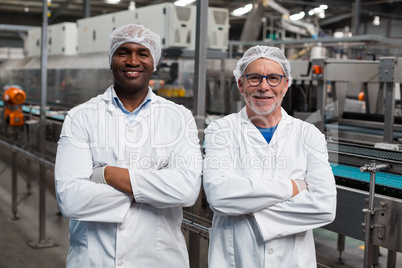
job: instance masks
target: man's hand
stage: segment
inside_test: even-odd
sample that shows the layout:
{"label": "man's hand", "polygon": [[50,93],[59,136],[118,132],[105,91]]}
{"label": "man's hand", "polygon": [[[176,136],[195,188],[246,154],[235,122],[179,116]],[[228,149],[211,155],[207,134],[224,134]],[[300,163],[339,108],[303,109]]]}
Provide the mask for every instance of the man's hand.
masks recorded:
{"label": "man's hand", "polygon": [[299,193],[304,190],[308,190],[308,186],[305,180],[295,179],[297,180],[292,180],[293,189],[293,193],[292,197],[293,197]]}
{"label": "man's hand", "polygon": [[129,173],[128,169],[111,166],[106,165],[106,166],[99,167],[93,168],[93,172],[89,179],[92,181],[101,184],[106,184],[126,193],[133,194]]}
{"label": "man's hand", "polygon": [[90,175],[90,180],[94,182],[103,184],[107,184],[106,179],[105,181],[104,171],[106,167],[107,166],[103,166],[101,167],[95,167],[91,176]]}
{"label": "man's hand", "polygon": [[299,192],[303,191],[304,190],[308,190],[308,186],[305,180],[295,179],[297,180],[294,180],[297,186]]}

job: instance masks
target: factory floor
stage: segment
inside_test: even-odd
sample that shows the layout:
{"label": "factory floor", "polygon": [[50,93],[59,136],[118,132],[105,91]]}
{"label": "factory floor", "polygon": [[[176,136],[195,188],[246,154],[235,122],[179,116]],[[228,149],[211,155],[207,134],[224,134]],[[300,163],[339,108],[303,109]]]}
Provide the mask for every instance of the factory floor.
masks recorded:
{"label": "factory floor", "polygon": [[[32,170],[29,174],[32,181],[31,189],[28,194],[26,181],[27,177],[23,172],[18,172],[18,211],[16,215],[20,218],[15,220],[12,210],[11,180],[12,176],[11,163],[11,154],[3,150],[0,154],[0,262],[0,268],[39,267],[64,267],[69,246],[68,239],[68,220],[59,214],[52,184],[53,176],[52,171],[48,170],[46,174],[47,187],[46,198],[45,224],[40,231],[39,218],[39,186],[36,175],[38,168],[32,163]],[[338,263],[339,252],[337,250],[337,234],[323,229],[315,229],[314,234],[316,243],[317,259],[319,267],[346,268],[363,268],[364,252],[363,248],[364,242],[346,237],[345,249],[342,253],[343,264]],[[200,261],[200,268],[207,268],[207,252],[208,240],[201,238]],[[387,267],[387,249],[381,248],[377,267]],[[397,253],[396,267],[402,267],[402,253]],[[19,158],[20,171],[26,169],[28,163]],[[27,243],[29,240],[34,247],[51,246],[42,248],[34,248]]]}

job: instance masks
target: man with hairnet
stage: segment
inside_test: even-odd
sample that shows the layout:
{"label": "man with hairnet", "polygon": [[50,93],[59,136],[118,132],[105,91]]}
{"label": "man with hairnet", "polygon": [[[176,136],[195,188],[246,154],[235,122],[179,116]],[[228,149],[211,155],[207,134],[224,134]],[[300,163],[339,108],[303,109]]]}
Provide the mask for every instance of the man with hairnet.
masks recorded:
{"label": "man with hairnet", "polygon": [[201,156],[197,131],[194,119],[190,111],[154,94],[148,85],[152,74],[156,67],[161,54],[160,36],[140,25],[131,24],[113,30],[109,38],[109,63],[115,82],[102,94],[72,109],[66,116],[58,145],[55,168],[55,184],[58,203],[62,214],[70,219],[70,248],[67,258],[67,267],[190,267],[185,241],[181,231],[182,207],[192,206],[198,197],[201,184]]}
{"label": "man with hairnet", "polygon": [[240,268],[284,267],[317,267],[312,229],[325,225],[333,221],[336,207],[336,191],[334,178],[328,160],[325,137],[317,128],[310,124],[289,116],[281,106],[282,100],[292,82],[289,63],[279,48],[265,46],[254,46],[247,50],[237,64],[234,74],[238,88],[244,97],[246,106],[239,112],[214,121],[209,125],[205,132],[206,155],[204,161],[203,183],[209,204],[214,213],[212,227],[209,234],[209,268],[235,267]]}

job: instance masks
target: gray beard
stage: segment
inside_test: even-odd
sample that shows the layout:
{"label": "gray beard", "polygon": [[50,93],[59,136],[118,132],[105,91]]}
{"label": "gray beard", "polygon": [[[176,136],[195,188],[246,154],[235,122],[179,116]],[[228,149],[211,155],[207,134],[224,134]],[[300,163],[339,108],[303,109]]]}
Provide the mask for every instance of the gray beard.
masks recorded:
{"label": "gray beard", "polygon": [[250,104],[248,100],[245,97],[245,101],[248,106],[255,114],[265,116],[263,115],[268,115],[275,111],[277,108],[281,106],[284,96],[283,94],[282,97],[278,103],[277,105],[274,105],[269,108],[265,111],[261,111],[257,109],[257,107],[252,104]]}

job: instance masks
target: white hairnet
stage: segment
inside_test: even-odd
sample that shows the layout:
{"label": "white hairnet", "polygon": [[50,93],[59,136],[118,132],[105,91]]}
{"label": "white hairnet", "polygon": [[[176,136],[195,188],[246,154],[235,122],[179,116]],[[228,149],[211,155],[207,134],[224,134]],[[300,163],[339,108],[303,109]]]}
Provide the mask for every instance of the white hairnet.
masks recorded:
{"label": "white hairnet", "polygon": [[236,69],[233,72],[234,77],[235,75],[236,83],[244,74],[245,70],[250,63],[260,58],[265,58],[277,62],[282,68],[286,77],[289,79],[288,87],[290,87],[292,82],[290,63],[286,58],[283,53],[279,48],[275,47],[263,46],[258,45],[248,49],[243,56],[237,63]]}
{"label": "white hairnet", "polygon": [[129,25],[122,26],[116,29],[110,34],[109,39],[109,63],[110,65],[114,53],[116,49],[125,43],[135,43],[143,46],[148,48],[153,58],[154,64],[154,72],[156,69],[156,67],[161,55],[160,36],[156,33],[155,33],[141,25],[131,24],[127,24]]}

